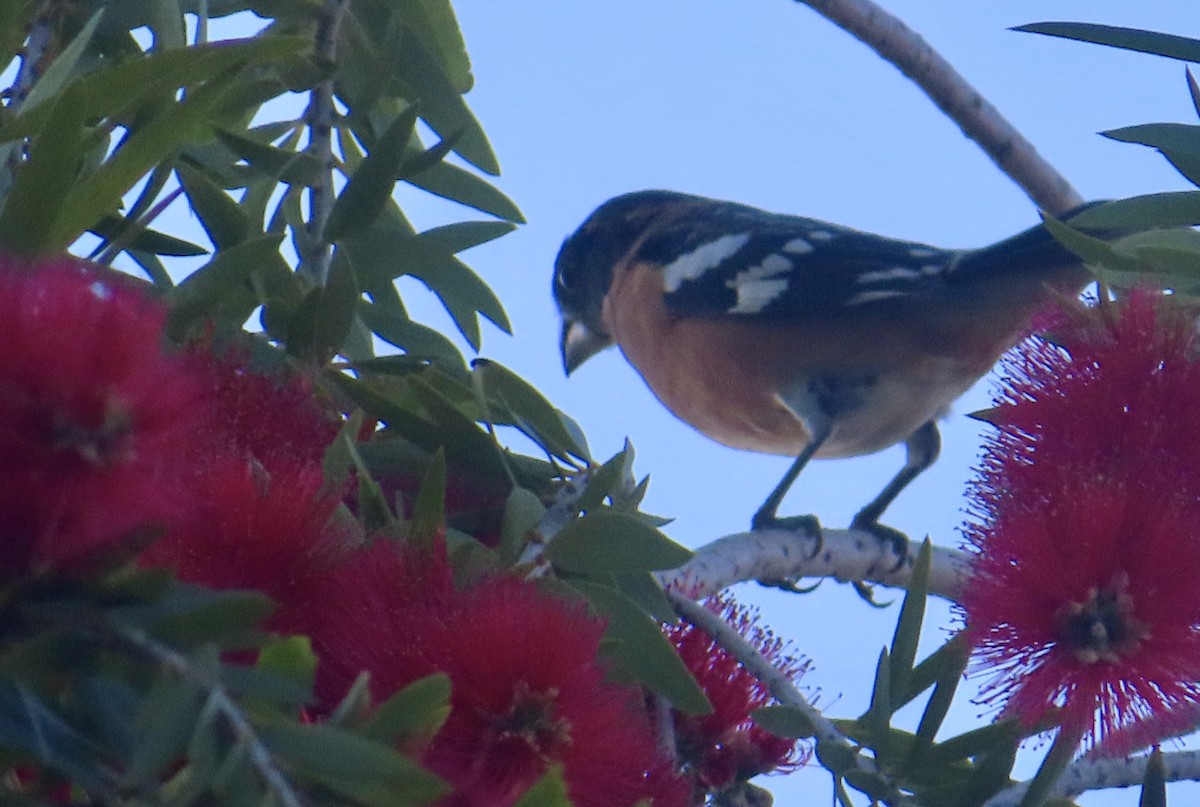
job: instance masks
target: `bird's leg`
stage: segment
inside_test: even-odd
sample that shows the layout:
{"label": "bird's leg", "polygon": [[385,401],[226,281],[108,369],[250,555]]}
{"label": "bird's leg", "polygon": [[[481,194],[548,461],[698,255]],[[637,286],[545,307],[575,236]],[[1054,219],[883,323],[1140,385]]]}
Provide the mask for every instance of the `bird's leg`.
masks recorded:
{"label": "bird's leg", "polygon": [[803,528],[818,535],[818,553],[820,548],[821,525],[815,515],[794,516],[781,518],[777,516],[777,510],[788,491],[800,473],[817,452],[829,436],[831,429],[829,420],[823,418],[817,428],[810,428],[811,434],[810,439],[783,477],[752,518],[752,529],[766,529],[771,528],[792,529]]}
{"label": "bird's leg", "polygon": [[908,559],[908,537],[900,531],[879,523],[880,517],[901,491],[937,459],[941,445],[939,432],[935,423],[929,420],[906,439],[906,461],[904,466],[876,497],[858,512],[850,524],[853,528],[869,531],[883,541],[890,542],[898,559],[897,569]]}

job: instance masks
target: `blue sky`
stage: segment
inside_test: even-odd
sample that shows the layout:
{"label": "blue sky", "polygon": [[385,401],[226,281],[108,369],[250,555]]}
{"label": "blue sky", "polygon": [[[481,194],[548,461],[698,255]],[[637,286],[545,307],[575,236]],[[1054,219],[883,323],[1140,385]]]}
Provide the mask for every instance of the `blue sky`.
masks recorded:
{"label": "blue sky", "polygon": [[[615,0],[575,3],[526,0],[520,3],[462,2],[457,9],[478,82],[467,98],[489,134],[504,171],[497,184],[523,208],[529,223],[519,231],[466,256],[496,290],[514,322],[515,336],[487,332],[483,352],[517,370],[581,423],[597,456],[610,456],[628,435],[638,452],[637,469],[653,476],[645,509],[676,518],[666,531],[690,547],[742,529],[789,461],[734,451],[711,442],[665,412],[615,350],[592,360],[567,381],[557,355],[557,317],[550,295],[551,268],[560,243],[600,201],[629,190],[665,188],[703,194],[945,246],[981,246],[1037,222],[1033,205],[898,72],[812,11],[795,3]],[[1008,27],[1041,20],[1074,20],[1134,26],[1200,37],[1195,17],[1179,2],[1012,0],[997,4],[894,0],[885,5],[923,35],[995,104],[1087,198],[1110,198],[1186,187],[1155,151],[1100,138],[1100,130],[1153,121],[1195,122],[1180,62],[1010,31]],[[896,608],[873,611],[845,587],[829,581],[813,596],[787,596],[744,585],[738,596],[760,604],[769,623],[815,661],[804,683],[817,688],[832,715],[853,716],[865,708],[874,661],[893,630]],[[980,445],[979,426],[962,415],[989,403],[986,380],[961,399],[943,426],[944,456],[891,509],[885,520],[915,536],[952,546],[959,541],[963,488]],[[802,477],[781,512],[816,512],[828,526],[843,526],[901,465],[902,451],[893,449],[871,457],[814,463]],[[828,804],[828,778],[816,769],[766,781],[781,804]],[[438,224],[449,211],[406,193],[401,199],[418,225]],[[928,648],[944,640],[949,612],[934,606],[926,623]],[[1116,791],[1080,800],[1091,806],[1136,804],[1136,791]],[[954,728],[969,728],[981,710],[960,697]],[[1200,795],[1196,785],[1173,786],[1173,804]],[[413,306],[440,323],[435,307]]]}

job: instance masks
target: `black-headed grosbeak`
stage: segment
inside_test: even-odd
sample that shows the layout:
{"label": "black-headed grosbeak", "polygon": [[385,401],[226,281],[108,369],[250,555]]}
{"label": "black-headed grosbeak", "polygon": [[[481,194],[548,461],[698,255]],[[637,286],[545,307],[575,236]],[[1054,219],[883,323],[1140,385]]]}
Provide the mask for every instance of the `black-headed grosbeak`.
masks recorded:
{"label": "black-headed grosbeak", "polygon": [[[1054,295],[1075,295],[1090,278],[1085,266],[1039,226],[982,249],[954,250],[887,238],[807,218],[775,214],[744,205],[666,191],[643,191],[620,196],[602,204],[564,243],[555,263],[554,294],[562,315],[562,357],[568,374],[599,350],[616,343],[668,410],[706,435],[730,447],[796,457],[795,462],[752,519],[755,529],[780,523],[776,509],[810,458],[862,456],[904,441],[908,452],[905,466],[851,523],[897,542],[904,537],[878,520],[900,491],[936,459],[941,445],[935,421],[1027,331],[1031,315]],[[795,519],[819,531],[815,516]]]}

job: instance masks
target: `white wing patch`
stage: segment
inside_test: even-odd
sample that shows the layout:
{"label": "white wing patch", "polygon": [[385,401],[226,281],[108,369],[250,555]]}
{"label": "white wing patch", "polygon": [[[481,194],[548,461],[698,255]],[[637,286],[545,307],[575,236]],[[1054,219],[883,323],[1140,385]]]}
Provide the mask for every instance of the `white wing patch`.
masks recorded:
{"label": "white wing patch", "polygon": [[891,290],[874,290],[860,293],[848,299],[845,304],[847,307],[888,299],[907,296],[906,292]]}
{"label": "white wing patch", "polygon": [[737,293],[737,303],[729,309],[729,313],[742,314],[758,313],[788,288],[788,280],[774,276],[792,271],[794,264],[790,259],[778,253],[774,253],[765,257],[761,265],[751,267],[738,273],[734,278],[726,282],[726,286]]}
{"label": "white wing patch", "polygon": [[814,249],[813,245],[803,238],[795,238],[785,243],[782,248],[783,252],[800,255],[812,252]]}
{"label": "white wing patch", "polygon": [[895,280],[911,280],[921,276],[921,271],[903,267],[885,269],[863,272],[856,276],[855,283],[862,285]]}
{"label": "white wing patch", "polygon": [[740,250],[751,239],[751,234],[747,232],[726,235],[701,245],[690,252],[680,256],[663,268],[664,290],[669,293],[677,291],[685,281],[699,278],[707,271],[716,267]]}

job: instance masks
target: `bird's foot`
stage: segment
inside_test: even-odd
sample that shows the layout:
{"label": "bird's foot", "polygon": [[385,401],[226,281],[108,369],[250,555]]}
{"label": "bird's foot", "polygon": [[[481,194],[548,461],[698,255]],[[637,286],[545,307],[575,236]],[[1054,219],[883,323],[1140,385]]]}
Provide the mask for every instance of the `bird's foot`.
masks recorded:
{"label": "bird's foot", "polygon": [[897,559],[896,565],[889,571],[896,572],[908,562],[910,555],[909,549],[910,543],[908,536],[899,530],[882,524],[872,519],[861,517],[861,514],[853,519],[850,528],[871,533],[883,544],[888,545]]}
{"label": "bird's foot", "polygon": [[[773,513],[760,511],[752,518],[751,530],[780,530],[806,533],[815,536],[815,546],[807,558],[811,560],[819,555],[824,545],[823,528],[818,518],[814,515],[806,515],[779,517]],[[768,582],[764,585],[773,585]]]}

